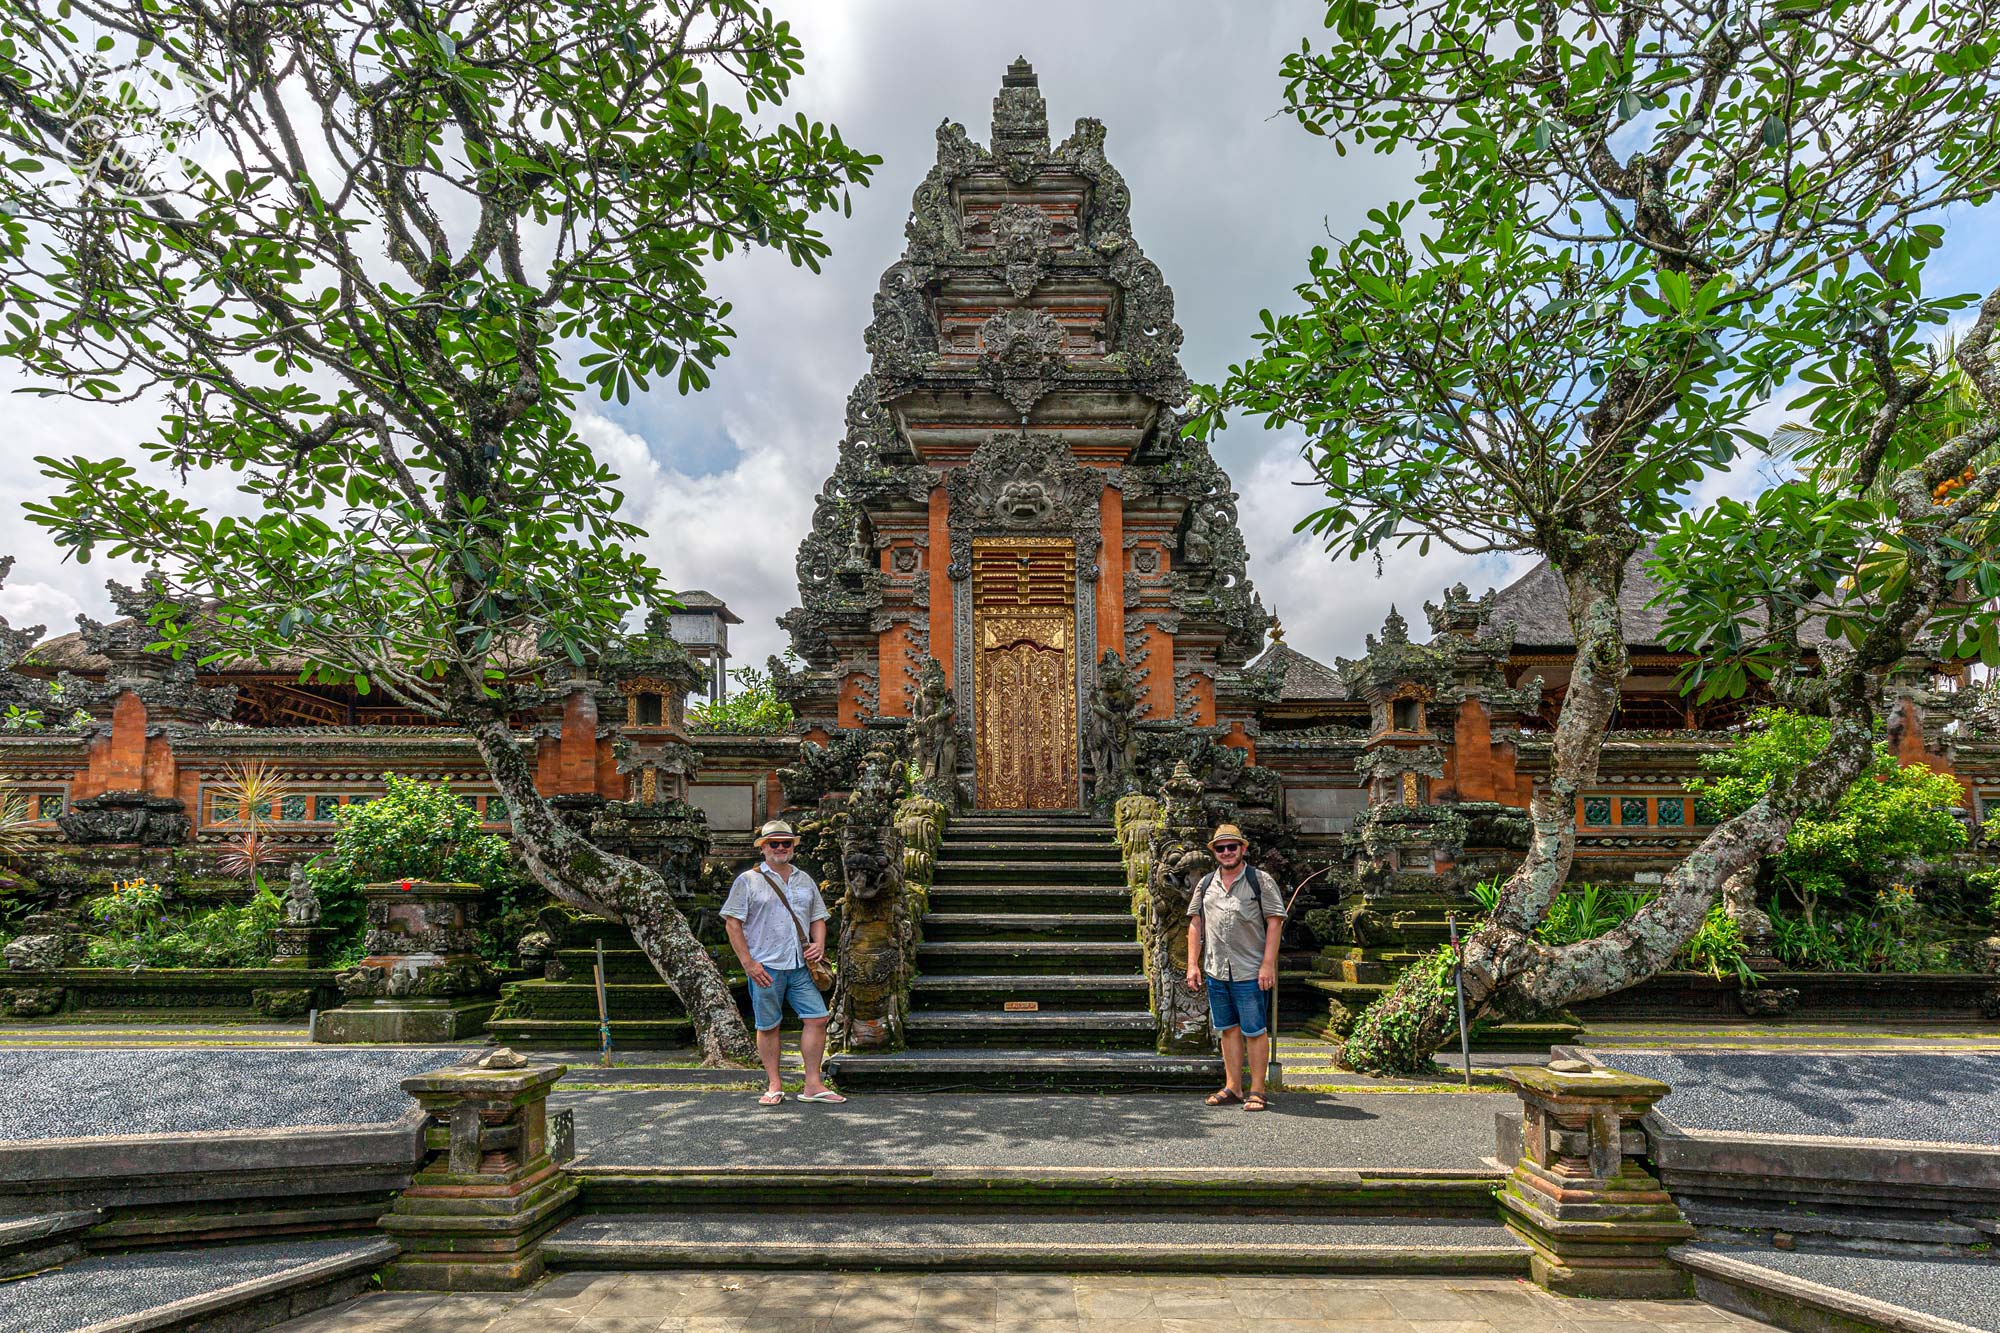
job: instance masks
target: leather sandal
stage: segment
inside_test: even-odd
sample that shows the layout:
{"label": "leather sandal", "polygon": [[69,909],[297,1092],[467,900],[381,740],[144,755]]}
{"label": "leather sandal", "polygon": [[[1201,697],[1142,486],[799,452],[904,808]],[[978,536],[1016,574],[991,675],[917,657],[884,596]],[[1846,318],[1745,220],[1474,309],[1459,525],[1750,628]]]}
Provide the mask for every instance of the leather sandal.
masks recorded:
{"label": "leather sandal", "polygon": [[1243,1109],[1247,1112],[1260,1112],[1268,1109],[1268,1100],[1264,1094],[1252,1092],[1245,1098]]}
{"label": "leather sandal", "polygon": [[1226,1087],[1212,1094],[1205,1099],[1206,1106],[1223,1106],[1241,1103],[1244,1099],[1242,1095]]}

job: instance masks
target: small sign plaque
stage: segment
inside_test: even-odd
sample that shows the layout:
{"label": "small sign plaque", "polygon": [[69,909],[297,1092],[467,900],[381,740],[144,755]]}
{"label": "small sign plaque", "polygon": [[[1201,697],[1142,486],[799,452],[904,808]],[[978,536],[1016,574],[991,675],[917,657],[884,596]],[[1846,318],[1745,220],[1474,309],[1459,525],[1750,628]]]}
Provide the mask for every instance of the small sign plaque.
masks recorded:
{"label": "small sign plaque", "polygon": [[1032,1001],[1008,1001],[1003,1003],[1003,1012],[1038,1012],[1039,1008],[1038,1002]]}

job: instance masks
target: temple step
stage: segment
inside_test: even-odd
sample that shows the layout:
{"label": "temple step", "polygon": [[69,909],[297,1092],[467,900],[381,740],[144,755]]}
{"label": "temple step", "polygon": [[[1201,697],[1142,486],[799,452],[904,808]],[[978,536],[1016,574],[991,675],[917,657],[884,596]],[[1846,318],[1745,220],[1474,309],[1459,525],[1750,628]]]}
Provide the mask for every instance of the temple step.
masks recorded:
{"label": "temple step", "polygon": [[1018,842],[1001,841],[989,838],[952,838],[948,836],[941,844],[941,855],[947,858],[973,860],[1006,860],[1026,865],[1037,865],[1048,862],[1071,861],[1120,865],[1118,849],[1107,840],[1072,841],[1052,839],[1031,839]]}
{"label": "temple step", "polygon": [[912,984],[911,995],[913,1014],[935,1010],[1005,1012],[1006,1004],[1033,1004],[1040,1010],[1113,1009],[1134,1006],[1144,1009],[1150,999],[1147,978],[1136,973],[1129,975],[1064,975],[1030,974],[921,976]]}
{"label": "temple step", "polygon": [[1246,1213],[1180,1211],[1164,1218],[1156,1211],[1039,1212],[1007,1209],[896,1215],[862,1211],[774,1210],[766,1206],[738,1211],[588,1213],[565,1224],[544,1243],[551,1267],[607,1270],[710,1266],[1098,1271],[1173,1270],[1527,1275],[1530,1250],[1494,1219],[1365,1218],[1290,1210]]}
{"label": "temple step", "polygon": [[912,1011],[905,1024],[911,1046],[935,1047],[994,1046],[1015,1048],[1057,1046],[1068,1048],[1101,1047],[1136,1047],[1149,1051],[1154,1043],[1154,1021],[1149,1009],[1132,1010],[960,1011]]}
{"label": "temple step", "polygon": [[1129,975],[1142,970],[1142,949],[1135,938],[1122,941],[1011,941],[975,940],[943,942],[928,939],[918,946],[917,965],[921,977],[939,975],[1047,973],[1089,975],[1109,973]]}
{"label": "temple step", "polygon": [[1127,894],[1123,886],[1069,885],[940,885],[932,888],[929,895],[930,911],[951,914],[1020,912],[1059,913],[1129,914]]}
{"label": "temple step", "polygon": [[1241,1217],[1252,1210],[1297,1209],[1323,1216],[1492,1219],[1495,1193],[1508,1175],[1499,1167],[1428,1168],[1326,1166],[1304,1163],[1235,1166],[1137,1165],[1124,1161],[1094,1165],[896,1165],[838,1160],[807,1166],[794,1165],[598,1164],[584,1158],[573,1171],[584,1213],[617,1213],[749,1209],[792,1190],[809,1189],[817,1207],[846,1210],[877,1209],[907,1215],[920,1212],[1017,1210],[1030,1219],[1050,1208],[1107,1210],[1111,1214],[1149,1208],[1157,1216],[1225,1210]]}
{"label": "temple step", "polygon": [[1030,863],[1015,859],[991,860],[973,860],[941,855],[936,869],[935,886],[975,883],[1086,885],[1124,886],[1124,871],[1118,860],[1055,860]]}
{"label": "temple step", "polygon": [[924,918],[923,931],[926,942],[993,941],[1048,941],[1075,942],[1135,939],[1135,919],[1128,913],[1050,913],[949,913],[933,911]]}

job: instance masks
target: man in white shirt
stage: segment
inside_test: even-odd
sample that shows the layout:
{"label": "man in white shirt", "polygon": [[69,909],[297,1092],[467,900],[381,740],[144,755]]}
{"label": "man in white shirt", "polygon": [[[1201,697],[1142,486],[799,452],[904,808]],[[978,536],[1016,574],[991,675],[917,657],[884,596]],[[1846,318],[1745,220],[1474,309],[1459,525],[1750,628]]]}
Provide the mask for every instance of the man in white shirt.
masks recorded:
{"label": "man in white shirt", "polygon": [[779,1070],[782,1014],[787,1001],[802,1021],[801,1050],[806,1072],[801,1102],[838,1103],[847,1100],[824,1086],[821,1070],[830,1013],[824,998],[813,982],[808,964],[824,958],[828,911],[814,878],[791,863],[798,838],[788,823],[773,821],[764,824],[755,843],[765,859],[736,878],[721,910],[730,944],[749,979],[760,1060],[767,1075],[767,1087],[758,1104],[773,1107],[784,1100]]}

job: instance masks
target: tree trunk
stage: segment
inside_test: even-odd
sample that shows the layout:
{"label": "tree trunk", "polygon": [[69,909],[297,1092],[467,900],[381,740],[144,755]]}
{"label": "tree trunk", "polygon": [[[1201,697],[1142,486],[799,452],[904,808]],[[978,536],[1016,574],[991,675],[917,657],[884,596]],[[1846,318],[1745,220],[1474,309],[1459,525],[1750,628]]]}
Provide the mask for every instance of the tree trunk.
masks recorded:
{"label": "tree trunk", "polygon": [[560,821],[536,788],[529,765],[504,719],[482,717],[465,722],[509,808],[514,841],[535,878],[559,900],[627,927],[660,976],[676,994],[691,1019],[704,1066],[749,1062],[755,1056],[750,1037],[721,973],[676,906],[664,877],[638,862],[602,850]]}
{"label": "tree trunk", "polygon": [[[1574,557],[1562,564],[1576,651],[1555,734],[1550,778],[1530,798],[1531,844],[1523,861],[1505,884],[1490,919],[1463,942],[1468,1020],[1484,1011],[1491,996],[1527,966],[1537,945],[1532,936],[1569,873],[1575,852],[1575,801],[1579,792],[1596,781],[1602,742],[1614,713],[1628,662],[1618,601],[1625,565],[1638,544],[1636,535],[1620,523],[1613,531],[1573,539]],[[1360,1071],[1390,1075],[1420,1072],[1429,1066],[1432,1049],[1456,1026],[1455,995],[1431,970],[1417,965],[1359,1019],[1342,1052],[1346,1064]]]}

